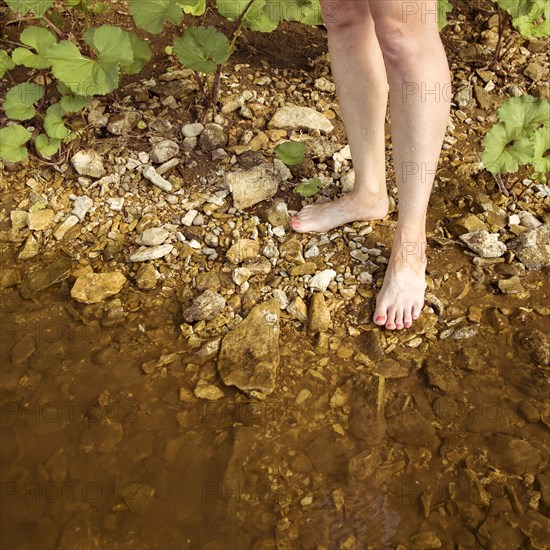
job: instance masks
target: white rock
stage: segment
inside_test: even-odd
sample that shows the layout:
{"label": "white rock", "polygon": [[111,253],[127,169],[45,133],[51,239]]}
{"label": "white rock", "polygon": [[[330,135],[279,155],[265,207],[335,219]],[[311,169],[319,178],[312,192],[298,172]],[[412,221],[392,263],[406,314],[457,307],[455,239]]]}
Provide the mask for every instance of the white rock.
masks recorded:
{"label": "white rock", "polygon": [[470,249],[483,258],[493,258],[502,256],[506,251],[506,244],[498,240],[499,235],[496,233],[490,233],[485,230],[480,230],[460,235],[459,237]]}
{"label": "white rock", "polygon": [[53,234],[56,239],[60,240],[64,237],[68,230],[73,227],[81,221],[76,215],[70,215],[67,219],[56,228]]}
{"label": "white rock", "polygon": [[273,166],[281,181],[287,181],[292,178],[292,174],[289,168],[279,159],[275,158],[273,161]]}
{"label": "white rock", "polygon": [[186,226],[190,226],[192,225],[195,218],[198,214],[198,211],[194,209],[190,209],[181,219],[181,224]]}
{"label": "white rock", "polygon": [[150,228],[145,230],[141,235],[136,238],[136,243],[141,245],[150,246],[155,246],[163,244],[171,233],[162,227],[157,227],[155,228]]}
{"label": "white rock", "polygon": [[151,151],[150,156],[152,161],[158,164],[164,163],[172,159],[178,155],[179,151],[179,145],[171,139],[166,139],[159,142],[155,145]]}
{"label": "white rock", "polygon": [[146,152],[144,151],[140,151],[138,154],[139,161],[143,164],[145,164],[149,163],[150,159],[150,155]]}
{"label": "white rock", "polygon": [[129,257],[129,262],[141,262],[161,258],[171,253],[174,248],[173,244],[163,244],[163,245],[147,248],[143,248]]}
{"label": "white rock", "polygon": [[102,158],[95,150],[82,150],[77,153],[71,158],[71,162],[76,171],[81,175],[95,178],[99,178],[105,175],[106,171],[104,167]]}
{"label": "white rock", "polygon": [[515,225],[519,225],[520,223],[520,219],[519,215],[515,214],[508,216],[508,226]]}
{"label": "white rock", "polygon": [[73,204],[73,208],[71,214],[75,215],[81,223],[83,221],[86,215],[92,208],[94,204],[93,200],[87,196],[78,196],[75,200]]}
{"label": "white rock", "polygon": [[334,93],[336,89],[335,84],[324,77],[319,77],[321,78],[316,79],[314,85],[316,89],[321,91],[330,93]]}
{"label": "white rock", "polygon": [[520,220],[520,225],[521,225],[529,229],[534,229],[538,227],[543,224],[538,219],[529,212],[525,211],[519,211],[517,214]]}
{"label": "white rock", "polygon": [[317,273],[309,280],[308,285],[311,290],[325,291],[328,287],[330,283],[336,275],[336,271],[332,269],[326,269]]}
{"label": "white rock", "polygon": [[318,245],[314,245],[309,248],[309,249],[305,251],[304,256],[306,258],[310,258],[319,256],[320,252]]}
{"label": "white rock", "polygon": [[188,242],[188,244],[189,246],[197,250],[201,248],[201,245],[197,240],[193,239]]}
{"label": "white rock", "polygon": [[273,236],[274,234],[276,237],[283,238],[286,234],[285,230],[283,226],[277,226],[272,229]]}
{"label": "white rock", "polygon": [[363,271],[356,277],[358,282],[362,284],[370,285],[372,282],[373,278],[372,274],[367,271]]}
{"label": "white rock", "polygon": [[204,129],[204,125],[200,123],[192,123],[182,126],[182,135],[187,138],[188,137],[198,137],[202,133]]}
{"label": "white rock", "polygon": [[236,285],[240,286],[247,281],[251,277],[251,272],[248,268],[244,267],[238,267],[233,270],[232,275],[232,280]]}
{"label": "white rock", "polygon": [[172,184],[167,180],[157,173],[155,169],[149,165],[144,168],[143,172],[143,176],[147,179],[152,183],[163,190],[168,192],[172,191]]}
{"label": "white rock", "polygon": [[322,131],[327,133],[333,131],[333,126],[327,118],[319,112],[309,107],[293,106],[285,106],[278,109],[268,124],[269,128],[301,129],[316,130]]}
{"label": "white rock", "polygon": [[277,288],[272,290],[272,294],[275,299],[277,299],[280,305],[281,310],[285,310],[289,304],[289,300],[286,294],[283,290]]}
{"label": "white rock", "polygon": [[262,253],[266,258],[270,259],[279,257],[279,251],[275,243],[270,239],[264,248],[263,247]]}
{"label": "white rock", "polygon": [[235,172],[230,172],[225,174],[224,183],[231,192],[233,197],[233,206],[238,209],[244,209],[254,205],[262,201],[272,198],[278,190],[280,178],[272,165],[267,163],[263,163],[248,170],[239,170]]}
{"label": "white rock", "polygon": [[351,154],[350,148],[349,144],[348,144],[339,151],[340,156],[344,159],[349,161],[350,160],[352,159]]}
{"label": "white rock", "polygon": [[366,253],[358,249],[351,251],[350,256],[355,259],[362,262],[366,261],[370,258],[369,257],[368,253]]}
{"label": "white rock", "polygon": [[124,197],[119,197],[115,198],[109,198],[107,201],[109,205],[110,210],[115,211],[121,211],[123,207],[125,201]]}

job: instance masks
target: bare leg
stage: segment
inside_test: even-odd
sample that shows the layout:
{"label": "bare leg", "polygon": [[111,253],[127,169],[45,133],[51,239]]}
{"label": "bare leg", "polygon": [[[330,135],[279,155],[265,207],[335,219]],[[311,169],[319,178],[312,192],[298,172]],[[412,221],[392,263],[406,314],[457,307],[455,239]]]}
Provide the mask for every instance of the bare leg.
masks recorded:
{"label": "bare leg", "polygon": [[378,295],[374,322],[389,329],[409,327],[420,314],[424,302],[426,255],[426,240],[425,227],[427,207],[450,109],[450,75],[446,57],[437,28],[437,2],[433,0],[369,0],[378,38],[384,55],[390,88],[390,107],[394,161],[399,200],[398,224],[383,285]]}
{"label": "bare leg", "polygon": [[351,192],[334,201],[305,206],[289,223],[296,232],[325,232],[349,222],[384,218],[388,211],[388,201],[385,178],[385,149],[384,128],[388,91],[388,85],[382,52],[375,33],[374,22],[370,13],[369,4],[366,0],[340,0],[339,4],[329,3],[337,8],[331,11],[328,0],[323,0],[324,17],[328,32],[328,42],[331,61],[331,67],[352,156],[356,178],[354,188]]}

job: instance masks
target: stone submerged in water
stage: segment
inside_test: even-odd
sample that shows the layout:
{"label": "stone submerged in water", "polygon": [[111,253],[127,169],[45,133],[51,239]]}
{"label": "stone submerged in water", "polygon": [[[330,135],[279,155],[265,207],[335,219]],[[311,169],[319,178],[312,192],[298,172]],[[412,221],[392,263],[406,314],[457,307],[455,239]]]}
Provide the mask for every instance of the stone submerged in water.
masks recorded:
{"label": "stone submerged in water", "polygon": [[252,396],[262,399],[273,392],[275,385],[275,378],[279,362],[279,323],[280,309],[279,302],[274,298],[253,307],[247,317],[234,329],[223,337],[217,367],[225,385],[233,385]]}
{"label": "stone submerged in water", "polygon": [[183,316],[186,322],[190,323],[191,322],[203,320],[212,320],[217,316],[226,304],[226,300],[218,293],[208,289],[194,300],[191,306],[183,310]]}
{"label": "stone submerged in water", "polygon": [[28,299],[33,297],[40,292],[57,283],[68,278],[71,270],[71,260],[67,257],[62,257],[46,267],[29,272],[25,276],[22,283],[19,287],[19,291],[22,297]]}
{"label": "stone submerged in water", "polygon": [[89,273],[82,276],[77,279],[71,291],[71,297],[79,302],[87,304],[93,304],[98,303],[105,299],[118,293],[122,288],[126,281],[126,277],[119,271],[104,273]]}
{"label": "stone submerged in water", "polygon": [[458,238],[466,244],[466,246],[483,258],[494,258],[502,256],[506,251],[506,244],[498,240],[499,235],[495,233],[489,233],[486,229],[463,234]]}

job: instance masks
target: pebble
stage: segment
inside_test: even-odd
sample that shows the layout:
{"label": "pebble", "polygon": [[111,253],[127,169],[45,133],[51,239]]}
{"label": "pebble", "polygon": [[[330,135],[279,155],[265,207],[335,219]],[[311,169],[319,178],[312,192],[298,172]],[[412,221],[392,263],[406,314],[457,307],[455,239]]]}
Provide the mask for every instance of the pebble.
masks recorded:
{"label": "pebble", "polygon": [[100,178],[106,174],[106,170],[105,170],[102,157],[95,150],[83,150],[78,152],[71,158],[71,162],[76,171],[83,176],[88,176],[94,178]]}
{"label": "pebble", "polygon": [[311,297],[309,307],[309,321],[308,328],[313,333],[325,332],[331,325],[331,316],[323,295],[321,292],[316,292]]}
{"label": "pebble", "polygon": [[336,275],[336,271],[332,269],[326,269],[317,273],[308,281],[308,285],[311,290],[318,290],[322,292],[326,290],[333,279]]}
{"label": "pebble", "polygon": [[319,112],[309,107],[292,105],[279,108],[268,123],[268,128],[281,128],[299,130],[301,129],[322,131],[328,133],[333,130],[333,126],[327,118]]}
{"label": "pebble", "polygon": [[73,227],[79,223],[79,218],[75,215],[70,215],[55,229],[53,234],[56,239],[59,240],[63,239],[67,232]]}
{"label": "pebble", "polygon": [[149,165],[144,168],[142,175],[148,180],[156,186],[163,190],[167,192],[171,192],[173,187],[171,183],[159,174],[156,171],[152,166]]}
{"label": "pebble", "polygon": [[79,302],[87,304],[94,304],[100,302],[106,298],[118,294],[126,282],[126,277],[118,271],[103,273],[89,273],[77,278],[75,283],[71,290],[71,297]]}
{"label": "pebble", "polygon": [[55,214],[53,210],[49,209],[43,209],[45,210],[40,210],[29,212],[27,219],[28,228],[33,231],[42,231],[48,229],[53,223]]}
{"label": "pebble", "polygon": [[93,199],[87,196],[79,196],[74,200],[72,212],[70,213],[76,216],[81,223],[86,216],[92,209],[94,205]]}
{"label": "pebble", "polygon": [[150,248],[141,249],[137,252],[131,255],[128,259],[129,262],[140,262],[152,260],[161,258],[171,253],[174,248],[173,244],[164,244],[159,246],[155,246]]}
{"label": "pebble", "polygon": [[174,141],[169,139],[165,139],[158,142],[153,148],[150,153],[150,157],[151,161],[155,163],[160,164],[164,163],[176,157],[179,153],[179,145]]}
{"label": "pebble", "polygon": [[225,298],[218,293],[208,289],[194,299],[192,305],[183,310],[183,316],[186,322],[190,323],[195,321],[208,320],[212,320],[219,314],[226,304]]}
{"label": "pebble", "polygon": [[171,233],[162,227],[156,227],[147,229],[140,235],[136,239],[136,243],[140,245],[149,246],[155,246],[163,244],[166,241],[170,234]]}
{"label": "pebble", "polygon": [[115,211],[121,211],[124,205],[125,200],[124,197],[118,197],[116,198],[111,198],[107,199],[107,201],[109,205],[110,210]]}
{"label": "pebble", "polygon": [[204,125],[200,123],[191,123],[183,126],[182,129],[182,134],[184,138],[195,138],[199,136],[204,130]]}
{"label": "pebble", "polygon": [[469,248],[483,258],[494,258],[502,256],[506,252],[507,248],[505,243],[499,241],[499,234],[495,233],[490,233],[485,230],[480,230],[460,235],[459,237]]}
{"label": "pebble", "polygon": [[193,392],[196,397],[212,401],[218,400],[224,396],[224,394],[222,390],[216,386],[207,382],[206,380],[199,380]]}

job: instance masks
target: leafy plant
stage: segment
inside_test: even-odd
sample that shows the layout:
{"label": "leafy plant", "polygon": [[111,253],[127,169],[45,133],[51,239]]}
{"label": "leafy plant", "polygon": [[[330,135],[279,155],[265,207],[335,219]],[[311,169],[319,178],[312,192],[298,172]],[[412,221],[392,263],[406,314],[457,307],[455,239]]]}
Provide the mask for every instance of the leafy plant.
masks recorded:
{"label": "leafy plant", "polygon": [[500,176],[517,172],[520,166],[531,165],[534,169],[532,177],[546,182],[546,175],[550,170],[550,157],[546,156],[550,151],[550,106],[548,101],[527,95],[511,98],[501,105],[497,112],[500,121],[492,127],[486,135],[482,143],[483,147],[481,159],[487,170],[495,176],[501,187],[505,189],[500,180]]}
{"label": "leafy plant", "polygon": [[530,37],[550,36],[550,5],[548,0],[495,0],[501,9],[505,10],[512,17],[512,23],[523,36]]}
{"label": "leafy plant", "polygon": [[298,165],[304,160],[305,152],[305,147],[303,143],[294,141],[290,141],[279,144],[276,148],[275,152],[277,156],[282,162],[288,166]]}
{"label": "leafy plant", "polygon": [[448,24],[447,15],[449,13],[453,10],[453,6],[450,0],[438,0],[438,26],[440,31]]}
{"label": "leafy plant", "polygon": [[314,177],[308,180],[305,180],[295,187],[294,191],[298,194],[304,197],[312,196],[316,194],[322,186],[321,180],[317,177]]}

